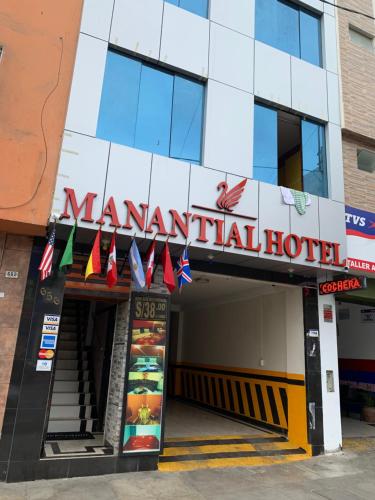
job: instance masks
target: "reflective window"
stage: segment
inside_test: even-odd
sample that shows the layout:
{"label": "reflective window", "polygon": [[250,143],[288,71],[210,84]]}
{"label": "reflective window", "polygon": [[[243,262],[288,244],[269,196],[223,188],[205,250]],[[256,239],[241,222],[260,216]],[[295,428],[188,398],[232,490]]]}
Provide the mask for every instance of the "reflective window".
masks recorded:
{"label": "reflective window", "polygon": [[322,197],[328,197],[327,180],[326,149],[325,142],[325,130],[324,126],[306,120],[302,120],[302,146],[303,168],[303,185],[305,191]]}
{"label": "reflective window", "polygon": [[189,79],[175,76],[172,121],[172,129],[170,153],[171,157],[187,161],[193,163],[200,163],[201,142],[202,138],[201,130],[201,126],[203,119],[203,96],[202,87]]}
{"label": "reflective window", "polygon": [[109,50],[107,58],[96,137],[121,144],[199,164],[201,160],[201,150],[203,115],[204,86],[199,82],[164,71],[134,59]]}
{"label": "reflective window", "polygon": [[260,181],[283,186],[324,197],[328,197],[327,167],[325,139],[325,126],[303,119],[298,116],[281,110],[276,110],[260,104],[256,104],[254,112],[254,147],[253,178]]}
{"label": "reflective window", "polygon": [[320,21],[319,17],[285,0],[256,0],[256,39],[304,60],[316,65],[321,65],[321,44]]}
{"label": "reflective window", "polygon": [[278,159],[277,136],[277,111],[261,105],[255,105],[254,114],[254,141],[253,178],[267,183],[278,184]]}
{"label": "reflective window", "polygon": [[141,149],[157,153],[165,156],[169,156],[169,152],[171,121],[173,86],[174,76],[144,65],[143,64],[139,92],[137,121],[135,135],[135,147]]}
{"label": "reflective window", "polygon": [[206,18],[208,17],[208,0],[165,0],[169,3],[173,4],[193,13]]}
{"label": "reflective window", "polygon": [[313,64],[320,66],[321,64],[321,46],[320,41],[321,39],[320,22],[319,18],[310,14],[302,10],[300,12],[300,33],[301,55],[301,59],[305,60]]}

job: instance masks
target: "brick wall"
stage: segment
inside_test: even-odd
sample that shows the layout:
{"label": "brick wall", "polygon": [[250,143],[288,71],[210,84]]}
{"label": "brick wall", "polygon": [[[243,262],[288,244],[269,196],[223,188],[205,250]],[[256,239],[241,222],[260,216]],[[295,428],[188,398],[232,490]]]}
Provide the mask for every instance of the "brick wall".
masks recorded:
{"label": "brick wall", "polygon": [[[19,236],[0,232],[0,433],[2,428],[3,418],[8,391],[20,318],[23,303],[32,245],[32,238],[24,236]],[[18,279],[13,279],[5,278],[5,271],[17,271],[19,275]]]}
{"label": "brick wall", "polygon": [[364,148],[373,151],[375,154],[375,146],[371,148],[357,140],[351,140],[343,136],[343,143],[344,169],[345,193],[345,202],[350,206],[370,211],[375,213],[375,172],[371,173],[359,170],[357,167],[357,148]]}
{"label": "brick wall", "polygon": [[[375,22],[364,17],[338,9],[340,54],[342,92],[343,106],[343,146],[344,164],[345,198],[346,203],[357,208],[375,212],[375,173],[368,173],[357,168],[357,149],[366,149],[375,152],[375,53],[359,46],[352,42],[349,35],[349,24],[365,33],[375,36]],[[374,16],[373,0],[338,0],[338,4]]]}

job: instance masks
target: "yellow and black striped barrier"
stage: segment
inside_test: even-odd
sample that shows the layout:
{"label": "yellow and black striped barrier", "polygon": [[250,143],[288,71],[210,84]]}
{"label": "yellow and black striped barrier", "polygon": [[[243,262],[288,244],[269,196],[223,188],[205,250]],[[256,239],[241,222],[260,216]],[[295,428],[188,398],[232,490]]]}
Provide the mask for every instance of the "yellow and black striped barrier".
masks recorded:
{"label": "yellow and black striped barrier", "polygon": [[[202,365],[192,365],[185,363],[173,365],[169,374],[169,391],[171,395],[187,400],[229,416],[235,417],[253,424],[259,425],[286,435],[290,429],[290,418],[293,418],[293,429],[290,436],[296,435],[294,442],[307,449],[306,401],[304,377],[300,375],[287,376],[278,372],[272,372],[260,370],[250,370]],[[292,408],[293,415],[289,414]]]}
{"label": "yellow and black striped barrier", "polygon": [[163,454],[159,458],[159,471],[166,472],[184,471],[208,468],[256,466],[263,466],[306,459],[308,456],[302,448],[296,448],[284,437],[273,434],[267,436],[261,435],[241,435],[180,438],[170,438],[165,441]]}

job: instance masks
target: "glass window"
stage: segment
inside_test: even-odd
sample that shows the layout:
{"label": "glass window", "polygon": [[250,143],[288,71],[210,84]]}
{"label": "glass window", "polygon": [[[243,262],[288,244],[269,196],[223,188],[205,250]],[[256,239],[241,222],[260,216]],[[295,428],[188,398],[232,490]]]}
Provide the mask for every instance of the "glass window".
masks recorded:
{"label": "glass window", "polygon": [[325,144],[325,127],[307,120],[302,120],[302,148],[303,170],[303,187],[304,191],[323,197],[328,197],[327,180],[326,149]]}
{"label": "glass window", "polygon": [[365,49],[371,52],[374,52],[374,41],[372,36],[364,33],[353,27],[349,27],[349,34],[351,41],[360,47]]}
{"label": "glass window", "polygon": [[327,168],[326,159],[325,130],[324,126],[301,118],[296,115],[279,110],[275,110],[260,104],[256,104],[254,112],[254,153],[253,178],[260,181],[283,186],[324,197],[328,197]]}
{"label": "glass window", "polygon": [[301,59],[316,65],[321,66],[321,34],[320,19],[316,16],[315,16],[302,10],[300,12],[300,35],[301,55]]}
{"label": "glass window", "polygon": [[321,45],[320,18],[313,14],[302,9],[286,0],[256,0],[256,39],[288,53],[296,57],[301,58],[313,64],[321,65]]}
{"label": "glass window", "polygon": [[173,95],[173,75],[155,69],[143,64],[139,91],[138,110],[134,147],[169,157],[170,132],[171,128],[172,97]]}
{"label": "glass window", "polygon": [[165,0],[169,3],[173,4],[193,13],[206,18],[208,17],[208,0]]}
{"label": "glass window", "polygon": [[375,172],[375,152],[363,149],[358,149],[357,152],[357,161],[358,169],[371,173]]}
{"label": "glass window", "polygon": [[254,162],[253,178],[265,182],[278,185],[278,156],[277,133],[277,111],[261,105],[256,104],[254,111]]}
{"label": "glass window", "polygon": [[200,87],[196,83],[189,79],[175,76],[172,121],[171,148],[170,153],[171,157],[195,163],[200,163],[202,134],[201,133],[201,126],[203,119],[203,94]]}
{"label": "glass window", "polygon": [[109,51],[107,58],[98,123],[97,130],[97,137],[121,144],[199,164],[201,160],[201,150],[203,115],[204,85],[191,79],[181,77],[115,52]]}
{"label": "glass window", "polygon": [[125,145],[134,146],[140,80],[142,65],[139,61],[124,57],[116,52],[108,52],[106,63],[104,84],[103,85],[97,130],[97,137]]}

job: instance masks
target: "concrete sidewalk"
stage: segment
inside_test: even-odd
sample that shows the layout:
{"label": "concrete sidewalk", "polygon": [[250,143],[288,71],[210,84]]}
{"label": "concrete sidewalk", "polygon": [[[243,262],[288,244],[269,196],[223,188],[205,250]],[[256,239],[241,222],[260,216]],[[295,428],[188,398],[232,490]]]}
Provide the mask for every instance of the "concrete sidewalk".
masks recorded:
{"label": "concrete sidewalk", "polygon": [[86,500],[90,499],[111,500],[132,500],[171,499],[186,500],[190,499],[205,500],[228,500],[259,499],[266,500],[329,499],[346,500],[375,498],[375,440],[352,441],[344,453],[314,458],[306,461],[263,467],[212,469],[188,472],[170,473],[153,472],[45,481],[29,483],[8,484],[0,483],[0,500]]}

